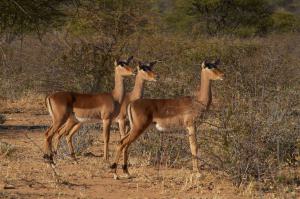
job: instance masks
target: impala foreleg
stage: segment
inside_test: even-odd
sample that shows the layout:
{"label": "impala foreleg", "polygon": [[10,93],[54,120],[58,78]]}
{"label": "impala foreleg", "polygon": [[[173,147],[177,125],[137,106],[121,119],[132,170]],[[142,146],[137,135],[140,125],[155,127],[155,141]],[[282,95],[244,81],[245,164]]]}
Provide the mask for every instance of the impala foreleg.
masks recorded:
{"label": "impala foreleg", "polygon": [[124,119],[119,119],[118,123],[119,123],[120,138],[122,139],[125,135],[125,130],[126,126],[125,121]]}
{"label": "impala foreleg", "polygon": [[190,147],[192,155],[193,166],[193,170],[199,172],[198,164],[197,151],[197,144],[195,128],[194,126],[191,126],[187,128],[188,130],[189,139]]}
{"label": "impala foreleg", "polygon": [[109,144],[110,134],[110,130],[111,120],[109,119],[104,119],[103,122],[103,131],[104,147],[104,158],[107,162],[109,159]]}

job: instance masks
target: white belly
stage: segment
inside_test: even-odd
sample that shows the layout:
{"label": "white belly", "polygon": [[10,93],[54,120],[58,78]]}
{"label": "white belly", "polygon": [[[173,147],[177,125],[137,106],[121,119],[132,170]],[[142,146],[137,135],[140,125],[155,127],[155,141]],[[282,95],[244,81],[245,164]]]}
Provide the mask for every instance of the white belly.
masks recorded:
{"label": "white belly", "polygon": [[77,121],[81,123],[94,123],[101,122],[101,120],[96,118],[81,117],[79,117],[75,115],[76,116],[74,116]]}
{"label": "white belly", "polygon": [[184,129],[186,128],[184,124],[179,120],[165,120],[160,122],[158,120],[158,123],[157,121],[155,126],[157,130],[162,131],[172,131],[177,130]]}
{"label": "white belly", "polygon": [[162,131],[166,131],[168,129],[162,126],[158,123],[156,125],[157,130]]}

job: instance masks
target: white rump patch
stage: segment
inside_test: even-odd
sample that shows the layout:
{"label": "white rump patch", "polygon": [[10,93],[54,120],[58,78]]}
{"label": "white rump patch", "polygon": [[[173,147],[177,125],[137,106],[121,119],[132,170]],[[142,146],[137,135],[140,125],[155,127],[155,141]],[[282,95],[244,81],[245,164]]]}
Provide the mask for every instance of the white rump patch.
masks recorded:
{"label": "white rump patch", "polygon": [[52,118],[53,118],[53,115],[50,103],[50,99],[48,97],[46,101],[47,105],[47,108],[49,113]]}
{"label": "white rump patch", "polygon": [[156,126],[157,130],[161,131],[165,131],[166,129],[161,126],[157,123]]}

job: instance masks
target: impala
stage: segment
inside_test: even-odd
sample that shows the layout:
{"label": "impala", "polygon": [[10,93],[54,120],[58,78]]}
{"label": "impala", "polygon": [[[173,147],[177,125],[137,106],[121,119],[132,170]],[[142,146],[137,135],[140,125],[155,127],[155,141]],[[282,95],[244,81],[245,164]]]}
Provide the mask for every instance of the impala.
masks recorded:
{"label": "impala", "polygon": [[[119,113],[115,120],[119,123],[119,128],[121,137],[124,137],[125,133],[125,124],[126,114],[126,108],[130,102],[134,101],[141,98],[143,94],[144,82],[147,81],[156,81],[157,76],[152,70],[153,67],[156,62],[144,63],[139,62],[137,75],[136,75],[134,87],[132,91],[128,93],[126,93],[123,99],[121,104],[121,108],[119,109]],[[72,127],[74,122],[70,121],[69,123],[69,120],[65,128],[61,129],[55,138],[54,145],[54,151],[56,152],[58,148],[59,141],[62,136],[62,135],[66,135],[67,142],[69,147],[70,155],[71,153],[74,158],[74,151],[72,143],[72,137],[76,132],[79,129],[80,125],[77,126],[70,131]]]}
{"label": "impala", "polygon": [[196,91],[195,97],[186,96],[174,99],[140,99],[129,104],[127,110],[131,128],[129,133],[121,140],[117,147],[114,162],[111,166],[112,171],[114,175],[114,179],[119,179],[116,172],[119,159],[123,150],[123,171],[126,176],[129,177],[127,162],[128,158],[128,149],[131,143],[133,143],[145,130],[150,124],[154,123],[159,131],[164,131],[173,128],[183,127],[188,130],[190,147],[193,158],[193,170],[198,171],[197,148],[195,126],[195,121],[197,117],[201,116],[202,113],[208,109],[212,101],[211,84],[211,80],[222,80],[225,74],[217,68],[219,61],[218,59],[217,61],[209,63],[205,61],[201,64],[201,80],[200,89]]}
{"label": "impala", "polygon": [[[132,56],[125,61],[114,61],[115,69],[115,86],[112,92],[108,93],[92,94],[83,94],[71,92],[57,92],[46,97],[46,104],[49,112],[52,118],[52,124],[45,134],[46,138],[45,143],[45,151],[44,158],[53,162],[53,153],[51,148],[53,136],[62,128],[70,134],[67,137],[68,145],[73,151],[73,147],[71,137],[73,131],[77,131],[79,129],[82,122],[86,122],[92,120],[102,120],[103,125],[104,147],[104,156],[105,160],[108,160],[108,146],[111,121],[118,115],[120,109],[120,105],[124,97],[124,87],[123,80],[125,76],[130,76],[134,74],[133,69],[128,65],[133,58]],[[74,153],[70,155],[75,158]]]}
{"label": "impala", "polygon": [[128,93],[126,93],[123,101],[121,107],[120,112],[117,118],[117,122],[119,123],[119,128],[121,137],[122,139],[125,135],[125,129],[126,123],[125,123],[127,107],[129,103],[141,98],[143,94],[144,84],[145,81],[155,81],[157,80],[157,76],[152,70],[153,67],[156,62],[144,63],[139,62],[138,68],[138,72],[136,76],[134,87],[132,91]]}

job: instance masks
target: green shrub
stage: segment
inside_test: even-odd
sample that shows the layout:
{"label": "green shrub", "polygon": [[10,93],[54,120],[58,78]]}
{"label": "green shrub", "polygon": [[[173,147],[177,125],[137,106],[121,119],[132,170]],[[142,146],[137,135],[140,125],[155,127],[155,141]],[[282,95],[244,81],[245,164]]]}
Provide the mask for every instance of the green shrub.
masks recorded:
{"label": "green shrub", "polygon": [[299,31],[300,29],[300,18],[293,14],[289,12],[283,11],[279,11],[272,14],[273,28],[275,31],[280,32],[292,32]]}

